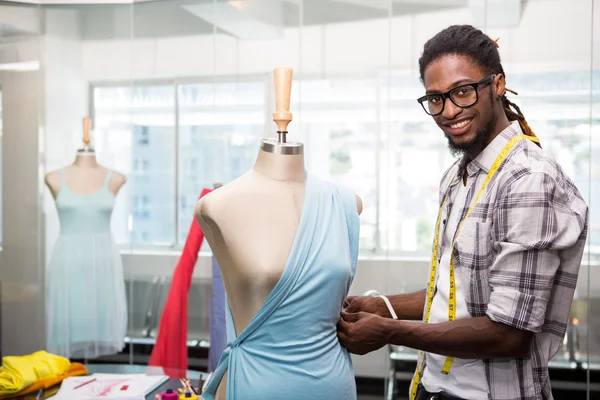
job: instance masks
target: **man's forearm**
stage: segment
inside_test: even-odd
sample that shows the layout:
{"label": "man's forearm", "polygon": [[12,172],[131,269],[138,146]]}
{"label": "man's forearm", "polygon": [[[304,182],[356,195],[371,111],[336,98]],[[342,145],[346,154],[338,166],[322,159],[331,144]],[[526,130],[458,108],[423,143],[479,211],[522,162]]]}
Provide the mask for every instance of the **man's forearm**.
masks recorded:
{"label": "man's forearm", "polygon": [[[420,291],[411,293],[387,296],[399,319],[404,320],[422,320],[423,316],[424,307],[426,300],[426,290],[424,289]],[[384,303],[383,306],[387,309]]]}
{"label": "man's forearm", "polygon": [[532,333],[520,331],[506,325],[494,322],[486,316],[448,322],[428,324],[417,322],[386,320],[386,331],[390,334],[389,343],[408,347],[432,353],[459,358],[476,359],[511,357],[519,357],[525,355],[528,351]]}

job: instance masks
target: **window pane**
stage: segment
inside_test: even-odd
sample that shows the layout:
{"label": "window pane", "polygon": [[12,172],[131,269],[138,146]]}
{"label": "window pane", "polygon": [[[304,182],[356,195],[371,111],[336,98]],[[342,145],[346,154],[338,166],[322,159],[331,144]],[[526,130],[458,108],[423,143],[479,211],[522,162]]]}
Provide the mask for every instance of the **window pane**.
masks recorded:
{"label": "window pane", "polygon": [[382,128],[382,154],[379,160],[382,172],[381,195],[381,215],[380,222],[382,250],[392,253],[411,253],[428,254],[431,249],[434,226],[438,210],[438,191],[439,181],[443,173],[454,161],[443,134],[433,121],[432,117],[426,114],[416,100],[425,93],[417,76],[398,73],[392,73],[390,78],[382,77],[379,85],[382,105],[380,109]]}
{"label": "window pane", "polygon": [[377,140],[379,125],[377,119],[377,84],[375,79],[320,79],[316,80],[302,80],[296,85],[302,85],[298,90],[292,91],[292,110],[296,123],[304,134],[300,140],[305,142],[305,153],[307,170],[323,179],[338,183],[353,189],[363,200],[364,207],[361,217],[361,226],[360,249],[374,251],[377,246],[376,240],[377,200],[377,177],[376,166]]}
{"label": "window pane", "polygon": [[127,175],[129,180],[118,195],[113,217],[113,231],[118,244],[130,243],[134,245],[173,245],[175,240],[175,198],[174,139],[175,107],[173,86],[103,87],[94,87],[94,113],[97,150],[104,164]]}
{"label": "window pane", "polygon": [[[598,144],[589,140],[590,131],[593,138],[600,134],[597,122],[600,117],[600,110],[592,106],[593,118],[590,122],[590,71],[565,71],[563,72],[528,73],[514,73],[510,75],[511,87],[519,88],[518,104],[532,129],[540,139],[545,152],[557,161],[566,174],[573,180],[589,206],[600,193],[600,169],[597,163],[593,163],[590,171],[590,152]],[[600,214],[590,213],[588,237],[592,252],[597,254],[600,249]],[[592,79],[593,101],[599,101],[598,87],[600,76],[600,71],[595,71]]]}
{"label": "window pane", "polygon": [[250,170],[255,162],[260,140],[263,136],[265,121],[265,81],[252,82],[187,84],[179,86],[179,206],[179,243],[183,244],[187,236],[193,216],[193,210],[197,199],[203,188],[212,188],[214,183],[228,183]]}

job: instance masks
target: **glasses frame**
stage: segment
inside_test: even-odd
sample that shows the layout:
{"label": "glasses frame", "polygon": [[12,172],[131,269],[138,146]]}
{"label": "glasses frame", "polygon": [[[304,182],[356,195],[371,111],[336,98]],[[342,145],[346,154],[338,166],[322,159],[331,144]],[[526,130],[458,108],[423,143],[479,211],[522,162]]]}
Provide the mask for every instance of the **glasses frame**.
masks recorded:
{"label": "glasses frame", "polygon": [[[452,103],[458,107],[463,108],[467,108],[471,107],[477,103],[479,98],[478,93],[479,87],[487,84],[492,83],[497,74],[492,74],[477,82],[466,84],[461,85],[454,88],[444,93],[437,93],[427,94],[417,99],[417,100],[427,114],[431,116],[436,116],[442,114],[445,108],[446,99],[449,99]],[[475,100],[472,104],[468,105],[461,105],[457,104],[451,96],[451,93],[466,87],[472,87],[475,92]],[[425,105],[424,102],[428,100],[432,96],[441,96],[443,101],[442,106],[440,111],[432,114]]]}

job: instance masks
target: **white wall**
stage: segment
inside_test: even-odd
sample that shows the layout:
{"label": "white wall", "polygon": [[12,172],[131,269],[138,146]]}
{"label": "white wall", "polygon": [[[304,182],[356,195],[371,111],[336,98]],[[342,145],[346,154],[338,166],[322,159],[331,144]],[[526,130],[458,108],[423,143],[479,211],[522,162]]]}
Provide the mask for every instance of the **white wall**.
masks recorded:
{"label": "white wall", "polygon": [[[0,351],[3,355],[27,353],[45,347],[44,301],[43,240],[43,221],[41,217],[38,174],[40,161],[39,146],[39,115],[43,103],[40,99],[42,81],[38,71],[26,72],[0,71],[0,85],[2,89],[3,127],[2,160],[2,218],[3,248],[0,261],[1,318]],[[38,8],[26,8],[1,5],[0,10],[0,24],[10,25],[20,36],[3,39],[0,49],[0,63],[15,63],[40,59],[40,41],[33,36],[40,28],[40,16]]]}
{"label": "white wall", "polygon": [[[83,77],[79,17],[77,11],[63,9],[42,11],[36,8],[22,8],[1,6],[0,20],[6,22],[7,17],[14,17],[18,27],[31,31],[43,21],[48,33],[42,38],[16,39],[0,53],[0,63],[39,60],[42,64],[42,70],[34,72],[5,72],[0,74],[0,81],[3,91],[4,121],[3,158],[3,247],[0,272],[4,292],[16,299],[2,302],[2,351],[6,354],[24,354],[45,348],[45,334],[44,267],[58,232],[58,223],[53,201],[43,183],[43,173],[72,161],[76,146],[77,135],[81,136],[81,118],[88,113],[88,83]],[[24,300],[14,296],[23,294]],[[47,222],[48,230],[43,229]],[[38,166],[44,165],[46,171]]]}
{"label": "white wall", "polygon": [[2,177],[3,192],[2,215],[3,246],[0,273],[2,295],[1,310],[1,350],[3,355],[26,354],[45,347],[43,246],[43,221],[40,210],[39,181],[39,114],[41,105],[40,96],[41,80],[38,72],[5,72],[0,74],[0,83],[2,87],[3,118]]}

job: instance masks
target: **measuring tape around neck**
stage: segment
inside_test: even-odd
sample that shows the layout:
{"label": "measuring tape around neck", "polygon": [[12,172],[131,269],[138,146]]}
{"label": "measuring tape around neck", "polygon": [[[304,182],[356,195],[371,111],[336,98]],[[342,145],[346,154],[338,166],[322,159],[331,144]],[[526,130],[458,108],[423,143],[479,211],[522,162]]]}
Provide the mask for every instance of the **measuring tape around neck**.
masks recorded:
{"label": "measuring tape around neck", "polygon": [[[539,143],[539,140],[535,137],[524,135],[519,135],[512,138],[505,146],[498,155],[488,173],[479,191],[464,217],[459,224],[455,233],[450,252],[450,288],[448,300],[448,320],[453,322],[456,318],[456,300],[455,269],[453,253],[455,244],[463,224],[474,208],[489,183],[514,146],[518,141],[526,139]],[[427,293],[427,302],[424,322],[428,323],[434,294],[439,245],[440,222],[448,199],[449,190],[448,189],[440,208],[436,224],[432,256],[431,268]],[[410,399],[415,400],[418,385],[421,379],[424,352],[420,350],[416,371],[413,380]],[[446,357],[441,373],[449,374],[453,361],[453,357]],[[455,176],[451,182],[451,184],[459,177]]]}

